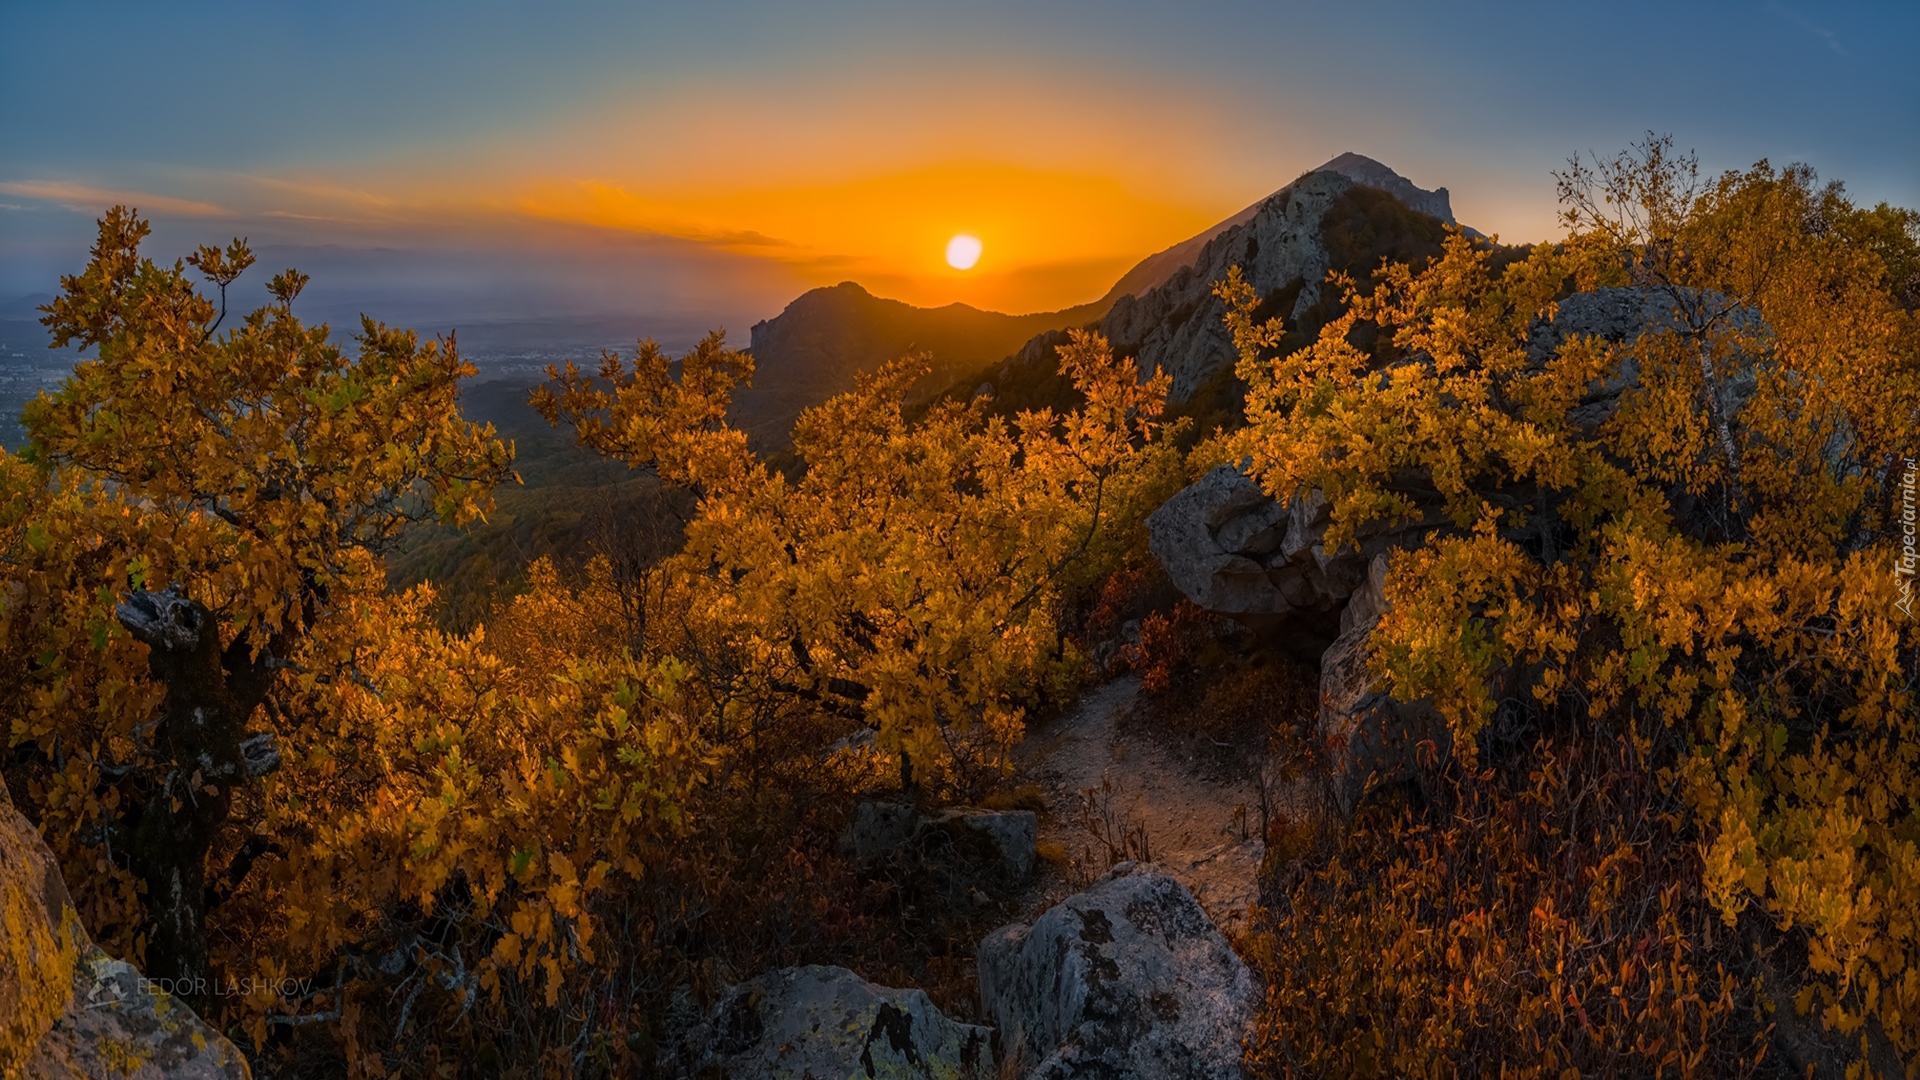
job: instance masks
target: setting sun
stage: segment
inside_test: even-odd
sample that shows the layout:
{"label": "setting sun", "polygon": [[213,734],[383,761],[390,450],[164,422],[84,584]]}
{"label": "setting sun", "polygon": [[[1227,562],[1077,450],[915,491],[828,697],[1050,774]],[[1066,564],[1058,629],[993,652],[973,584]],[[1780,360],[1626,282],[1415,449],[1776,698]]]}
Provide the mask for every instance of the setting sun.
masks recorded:
{"label": "setting sun", "polygon": [[946,248],[946,260],[949,266],[959,270],[970,270],[978,262],[983,250],[983,244],[978,238],[965,234],[958,234],[950,239]]}

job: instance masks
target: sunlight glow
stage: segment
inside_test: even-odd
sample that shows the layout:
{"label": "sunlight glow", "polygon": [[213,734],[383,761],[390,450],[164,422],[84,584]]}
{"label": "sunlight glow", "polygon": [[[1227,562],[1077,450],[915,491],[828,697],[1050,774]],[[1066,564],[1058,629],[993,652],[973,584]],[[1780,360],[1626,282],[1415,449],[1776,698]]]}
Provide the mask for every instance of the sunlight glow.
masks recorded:
{"label": "sunlight glow", "polygon": [[946,260],[949,266],[962,271],[972,268],[978,262],[983,250],[983,244],[978,238],[965,234],[958,234],[951,238],[946,247]]}
{"label": "sunlight glow", "polygon": [[[521,186],[507,205],[529,218],[676,238],[791,269],[807,287],[854,279],[875,294],[925,307],[958,301],[1008,313],[1054,310],[1096,299],[1143,255],[1177,243],[1225,215],[1215,206],[1158,202],[1115,179],[1082,172],[1041,170],[995,162],[946,162],[900,172],[851,177],[824,183],[742,187],[711,183],[696,187],[630,187],[611,180],[534,179]],[[964,272],[946,258],[948,246],[960,230],[974,239],[993,238],[992,259],[983,252]]]}

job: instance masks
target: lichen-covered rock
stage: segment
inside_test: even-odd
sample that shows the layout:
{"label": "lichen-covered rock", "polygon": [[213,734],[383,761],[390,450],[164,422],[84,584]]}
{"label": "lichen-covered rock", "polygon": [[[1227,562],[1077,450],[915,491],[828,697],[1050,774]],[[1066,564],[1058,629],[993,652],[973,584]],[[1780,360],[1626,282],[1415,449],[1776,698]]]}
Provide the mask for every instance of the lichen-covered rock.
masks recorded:
{"label": "lichen-covered rock", "polygon": [[1252,1022],[1259,992],[1251,974],[1190,893],[1173,878],[1149,866],[1124,863],[1091,888],[1062,901],[1029,926],[1016,924],[999,929],[980,943],[977,962],[983,1009],[998,1027],[1004,1072],[1039,1080],[1100,1077],[1104,1080],[1235,1080],[1242,1076],[1242,1046]]}
{"label": "lichen-covered rock", "polygon": [[80,924],[54,858],[32,825],[15,811],[0,789],[0,1014],[0,1076],[53,1080],[109,1076],[143,1080],[245,1080],[251,1075],[244,1057],[223,1037],[204,1024],[185,1004],[148,984],[132,966],[108,957],[91,942]]}
{"label": "lichen-covered rock", "polygon": [[994,1075],[989,1029],[958,1023],[944,1016],[920,990],[878,987],[843,968],[817,965],[776,970],[733,987],[717,1003],[707,1024],[705,1050],[696,1066],[733,1080],[787,1080],[804,1077],[826,1080],[984,1080]]}

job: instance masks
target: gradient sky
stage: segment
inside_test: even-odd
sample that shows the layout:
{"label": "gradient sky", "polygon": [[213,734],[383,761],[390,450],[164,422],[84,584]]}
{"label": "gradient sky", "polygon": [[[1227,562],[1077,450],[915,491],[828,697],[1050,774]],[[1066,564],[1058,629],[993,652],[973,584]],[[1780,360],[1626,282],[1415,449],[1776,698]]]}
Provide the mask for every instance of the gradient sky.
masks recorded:
{"label": "gradient sky", "polygon": [[[1345,150],[1373,156],[1424,187],[1448,186],[1460,220],[1513,242],[1556,236],[1551,172],[1575,152],[1614,153],[1652,128],[1696,149],[1711,170],[1805,160],[1864,200],[1920,205],[1920,4],[1614,2],[1607,4],[1104,2],[1096,4],[795,3],[111,3],[7,1],[0,8],[0,299],[55,289],[55,276],[83,265],[94,216],[114,201],[130,201],[156,220],[155,255],[246,234],[265,257],[316,272],[315,295],[339,307],[380,306],[389,318],[462,319],[626,311],[746,328],[810,286],[855,278],[877,293],[928,305],[958,300],[1015,312],[1093,300],[1136,259],[1191,235]],[[947,238],[964,230],[982,238],[986,255],[964,274],[942,263]]]}

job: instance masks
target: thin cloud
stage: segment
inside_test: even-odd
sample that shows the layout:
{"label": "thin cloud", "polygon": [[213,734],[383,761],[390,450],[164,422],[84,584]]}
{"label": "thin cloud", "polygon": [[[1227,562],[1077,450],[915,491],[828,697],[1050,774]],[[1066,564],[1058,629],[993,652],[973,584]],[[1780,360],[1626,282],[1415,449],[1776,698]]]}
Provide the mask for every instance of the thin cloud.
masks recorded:
{"label": "thin cloud", "polygon": [[1824,41],[1828,48],[1838,56],[1850,58],[1834,33],[1776,2],[1768,4],[1768,11],[1794,24],[1807,33]]}
{"label": "thin cloud", "polygon": [[108,190],[65,181],[18,181],[0,183],[0,193],[57,203],[76,212],[97,213],[113,205],[126,205],[146,211],[200,217],[226,217],[226,210],[208,203],[145,193]]}

